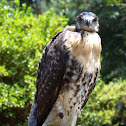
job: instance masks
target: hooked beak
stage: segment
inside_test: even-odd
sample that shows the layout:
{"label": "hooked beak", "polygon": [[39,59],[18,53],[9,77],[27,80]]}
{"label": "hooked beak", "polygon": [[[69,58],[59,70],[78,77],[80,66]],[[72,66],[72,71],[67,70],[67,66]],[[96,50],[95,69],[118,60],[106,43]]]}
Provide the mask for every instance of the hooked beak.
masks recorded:
{"label": "hooked beak", "polygon": [[89,28],[90,24],[90,21],[88,20],[86,20],[86,24]]}

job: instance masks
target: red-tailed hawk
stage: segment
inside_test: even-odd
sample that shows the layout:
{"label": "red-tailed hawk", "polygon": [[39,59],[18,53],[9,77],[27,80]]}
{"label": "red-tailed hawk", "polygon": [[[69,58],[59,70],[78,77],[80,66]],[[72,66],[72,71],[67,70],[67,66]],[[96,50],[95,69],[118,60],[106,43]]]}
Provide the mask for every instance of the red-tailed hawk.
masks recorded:
{"label": "red-tailed hawk", "polygon": [[76,21],[76,25],[67,27],[53,37],[51,41],[48,43],[43,52],[43,55],[41,59],[39,64],[37,81],[36,83],[37,89],[34,101],[31,110],[28,123],[29,123],[29,126],[75,126],[76,124],[77,117],[81,111],[81,110],[85,105],[88,99],[96,84],[98,77],[100,69],[100,60],[101,44],[101,40],[99,36],[96,32],[98,31],[99,26],[98,21],[98,17],[94,13],[90,12],[83,12],[77,16]]}

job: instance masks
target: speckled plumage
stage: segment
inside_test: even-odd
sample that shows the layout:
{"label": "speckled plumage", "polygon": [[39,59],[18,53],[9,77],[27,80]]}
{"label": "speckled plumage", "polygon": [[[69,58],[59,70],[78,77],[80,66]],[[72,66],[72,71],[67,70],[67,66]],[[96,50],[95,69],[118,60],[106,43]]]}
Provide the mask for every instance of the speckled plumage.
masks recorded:
{"label": "speckled plumage", "polygon": [[100,60],[101,44],[101,40],[99,36],[96,32],[89,32],[85,31],[81,32],[76,32],[76,28],[73,26],[71,26],[66,28],[55,36],[52,39],[47,45],[43,52],[43,55],[40,61],[38,71],[37,84],[37,90],[34,102],[30,113],[29,120],[29,126],[48,126],[46,125],[55,126],[73,126],[76,124],[77,116],[80,114],[81,110],[85,105],[88,99],[96,84],[98,77],[100,69]]}

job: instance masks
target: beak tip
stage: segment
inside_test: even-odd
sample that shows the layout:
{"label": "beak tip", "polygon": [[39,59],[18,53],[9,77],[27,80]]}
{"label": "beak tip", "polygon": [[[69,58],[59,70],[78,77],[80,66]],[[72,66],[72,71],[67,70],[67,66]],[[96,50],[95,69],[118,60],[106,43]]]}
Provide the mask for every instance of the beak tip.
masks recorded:
{"label": "beak tip", "polygon": [[90,22],[88,20],[87,23],[86,23],[88,27],[90,26]]}

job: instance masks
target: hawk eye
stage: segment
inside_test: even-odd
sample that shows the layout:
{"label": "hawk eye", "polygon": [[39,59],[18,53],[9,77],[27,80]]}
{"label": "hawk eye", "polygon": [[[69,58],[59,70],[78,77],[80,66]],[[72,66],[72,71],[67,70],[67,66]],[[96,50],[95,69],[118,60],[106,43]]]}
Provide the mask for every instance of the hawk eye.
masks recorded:
{"label": "hawk eye", "polygon": [[97,21],[97,17],[93,19],[93,22],[96,22]]}
{"label": "hawk eye", "polygon": [[81,22],[83,19],[80,17],[78,17],[78,21]]}

